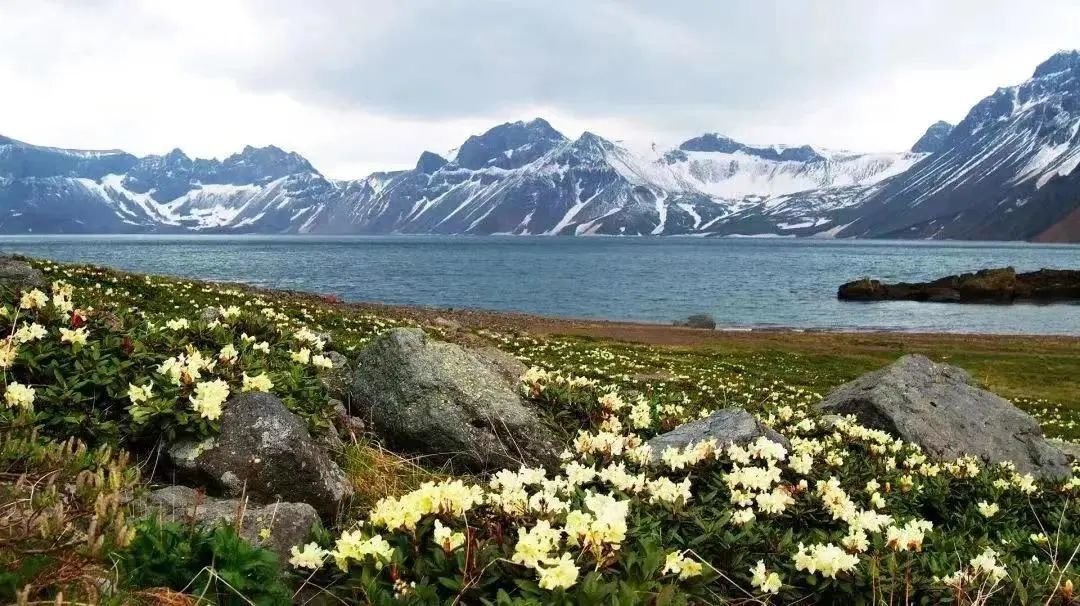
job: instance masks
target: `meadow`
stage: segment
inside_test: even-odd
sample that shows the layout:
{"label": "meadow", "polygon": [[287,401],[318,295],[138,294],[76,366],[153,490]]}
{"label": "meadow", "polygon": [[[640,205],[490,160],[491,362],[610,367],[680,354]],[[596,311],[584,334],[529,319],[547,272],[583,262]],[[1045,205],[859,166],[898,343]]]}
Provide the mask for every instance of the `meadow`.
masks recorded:
{"label": "meadow", "polygon": [[[1039,480],[1005,465],[986,466],[973,459],[935,462],[914,446],[846,419],[826,423],[812,408],[829,389],[910,351],[966,367],[979,381],[1037,417],[1049,437],[1080,440],[1080,345],[1075,339],[881,334],[784,333],[730,334],[597,323],[590,324],[346,304],[333,298],[126,273],[96,267],[33,261],[50,283],[47,288],[2,293],[4,398],[0,418],[0,601],[20,603],[275,604],[748,604],[752,603],[929,604],[1075,604],[1076,556],[1080,546],[1080,468],[1069,479]],[[568,440],[560,469],[506,469],[490,476],[453,476],[440,467],[387,450],[373,434],[360,435],[333,453],[356,490],[350,506],[281,561],[265,549],[245,544],[228,525],[208,530],[147,518],[141,496],[162,482],[153,476],[153,455],[170,442],[216,436],[218,415],[235,393],[269,390],[305,421],[313,436],[332,432],[332,349],[350,359],[380,332],[406,325],[421,325],[432,335],[470,345],[495,345],[528,365],[519,389]],[[662,454],[662,465],[648,465],[647,439],[720,408],[743,407],[790,440],[790,449],[765,440],[731,448],[707,442]]]}

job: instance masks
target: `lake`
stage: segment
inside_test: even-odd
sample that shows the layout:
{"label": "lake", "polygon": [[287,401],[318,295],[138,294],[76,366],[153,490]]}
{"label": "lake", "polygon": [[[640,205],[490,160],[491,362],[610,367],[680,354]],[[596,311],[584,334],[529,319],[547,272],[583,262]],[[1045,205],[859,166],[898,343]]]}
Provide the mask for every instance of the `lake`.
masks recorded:
{"label": "lake", "polygon": [[129,236],[0,236],[0,251],[56,260],[86,262],[139,271],[334,294],[346,300],[525,312],[554,316],[668,323],[695,313],[710,313],[721,326],[735,328],[870,329],[941,332],[1080,334],[1080,305],[964,305],[903,302],[871,303],[839,302],[834,295],[840,283],[866,276],[892,281],[920,281],[975,269],[1012,265],[1021,271],[1043,268],[1080,268],[1080,246],[1001,243],[794,240],[790,239],[600,238],[403,236]]}

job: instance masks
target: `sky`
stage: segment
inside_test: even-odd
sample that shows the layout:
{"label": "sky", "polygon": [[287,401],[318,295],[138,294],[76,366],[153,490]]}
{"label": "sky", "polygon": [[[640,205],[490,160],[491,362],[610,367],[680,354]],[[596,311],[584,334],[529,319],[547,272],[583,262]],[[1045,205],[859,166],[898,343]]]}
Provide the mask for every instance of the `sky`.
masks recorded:
{"label": "sky", "polygon": [[185,0],[181,2],[146,0],[0,0],[0,134],[37,144],[90,149],[120,148],[141,155],[181,148],[194,157],[223,157],[247,145],[273,144],[305,155],[324,175],[355,179],[376,170],[411,167],[424,149],[444,153],[496,124],[541,116],[570,138],[588,130],[613,140],[666,147],[705,132],[719,132],[748,143],[778,143],[869,151],[905,150],[936,120],[960,121],[972,105],[998,87],[1019,83],[1056,50],[1080,48],[1080,1],[901,0],[522,0]]}

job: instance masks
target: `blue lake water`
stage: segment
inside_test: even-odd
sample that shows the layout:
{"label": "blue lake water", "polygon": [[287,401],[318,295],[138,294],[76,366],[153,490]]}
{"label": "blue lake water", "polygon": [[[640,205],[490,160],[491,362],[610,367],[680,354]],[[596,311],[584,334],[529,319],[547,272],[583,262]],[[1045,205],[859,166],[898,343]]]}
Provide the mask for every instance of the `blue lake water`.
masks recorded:
{"label": "blue lake water", "polygon": [[873,329],[945,332],[1080,334],[1080,305],[963,305],[903,302],[856,303],[836,301],[835,292],[840,283],[866,276],[888,280],[918,281],[981,268],[1011,265],[1022,271],[1043,268],[1080,268],[1080,246],[1013,243],[842,241],[770,239],[475,237],[416,236],[342,237],[283,236],[1,236],[0,250],[62,261],[89,262],[132,270],[334,294],[347,300],[514,311],[566,317],[612,319],[667,323],[694,313],[710,313],[722,327],[789,327],[809,329]]}

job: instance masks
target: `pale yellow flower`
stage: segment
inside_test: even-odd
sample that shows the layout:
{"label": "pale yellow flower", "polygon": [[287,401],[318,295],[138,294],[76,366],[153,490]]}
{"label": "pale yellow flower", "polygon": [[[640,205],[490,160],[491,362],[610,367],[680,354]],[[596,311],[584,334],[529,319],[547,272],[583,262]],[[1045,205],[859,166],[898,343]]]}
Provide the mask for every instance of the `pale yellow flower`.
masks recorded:
{"label": "pale yellow flower", "polygon": [[7,384],[5,391],[4,398],[9,407],[21,407],[27,409],[31,408],[35,399],[35,390],[31,387],[15,382]]}

